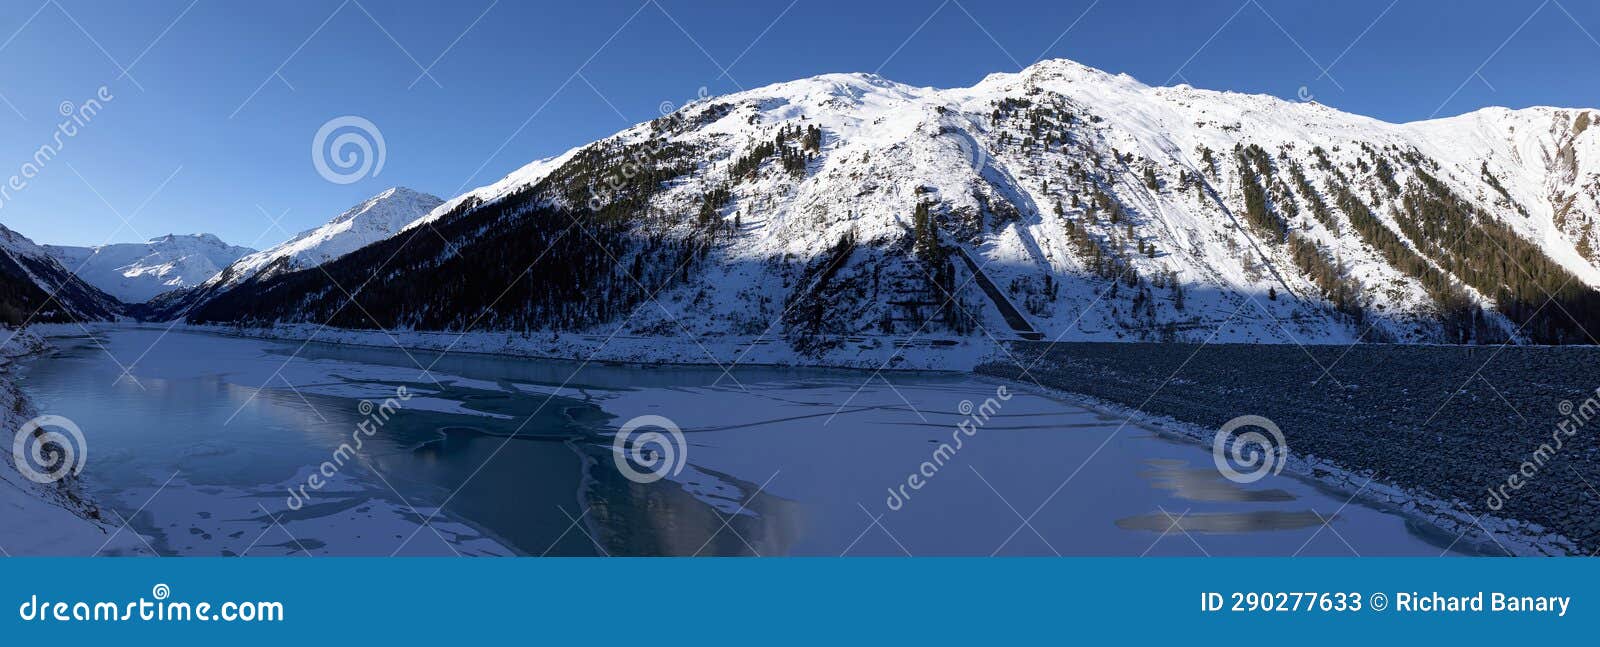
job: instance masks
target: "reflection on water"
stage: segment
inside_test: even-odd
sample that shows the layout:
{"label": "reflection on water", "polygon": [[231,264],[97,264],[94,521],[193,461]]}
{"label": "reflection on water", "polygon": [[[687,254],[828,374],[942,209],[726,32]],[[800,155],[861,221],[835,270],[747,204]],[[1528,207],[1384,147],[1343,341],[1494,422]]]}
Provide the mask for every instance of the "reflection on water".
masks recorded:
{"label": "reflection on water", "polygon": [[[1246,510],[1223,512],[1173,513],[1160,511],[1118,519],[1115,524],[1123,529],[1162,532],[1238,533],[1296,529],[1321,525],[1325,520],[1314,511]],[[1171,491],[1178,499],[1196,502],[1243,502],[1270,503],[1294,501],[1296,497],[1285,490],[1276,488],[1259,489],[1249,488],[1225,478],[1215,469],[1193,468],[1186,460],[1152,459],[1144,462],[1152,469],[1141,472],[1140,476],[1150,480],[1153,488]],[[1330,522],[1336,515],[1326,517]]]}
{"label": "reflection on water", "polygon": [[1153,487],[1172,491],[1174,495],[1185,500],[1207,502],[1276,502],[1293,500],[1294,496],[1281,489],[1249,489],[1225,478],[1216,469],[1190,468],[1188,461],[1152,459],[1144,462],[1153,469],[1141,472],[1140,476],[1151,480]]}
{"label": "reflection on water", "polygon": [[583,491],[595,529],[595,542],[611,555],[687,555],[764,556],[788,554],[805,525],[803,505],[756,491],[760,484],[744,483],[728,475],[710,472],[706,475],[728,484],[730,498],[753,492],[730,512],[710,505],[665,481],[642,485],[625,479],[610,464],[610,451],[595,451],[593,455],[591,479]]}
{"label": "reflection on water", "polygon": [[[1218,476],[1204,448],[1152,434],[1107,414],[1028,393],[1014,397],[899,511],[884,507],[886,489],[905,483],[961,419],[958,403],[992,395],[995,383],[960,374],[866,374],[834,370],[742,367],[727,375],[715,367],[602,365],[277,342],[119,327],[99,339],[57,338],[58,353],[27,368],[22,383],[41,411],[72,417],[87,434],[94,452],[83,476],[91,497],[122,516],[163,555],[830,555],[1197,554],[1194,544],[1163,540],[1176,528],[1206,536],[1205,554],[1349,554],[1342,542],[1310,535],[1326,519],[1365,554],[1439,554],[1453,537],[1434,537],[1399,518],[1282,476],[1244,488]],[[683,428],[689,462],[677,477],[646,484],[626,480],[613,464],[610,435],[621,422],[644,414],[667,415]],[[381,401],[403,385],[415,396],[296,509],[285,506],[287,488],[308,482],[362,421],[361,400]],[[134,366],[137,383],[124,379],[107,352]]]}
{"label": "reflection on water", "polygon": [[1206,533],[1241,533],[1316,527],[1325,521],[1313,511],[1290,512],[1271,510],[1254,511],[1221,513],[1194,513],[1186,514],[1158,512],[1116,520],[1117,526],[1125,529],[1150,531],[1166,533],[1176,531]]}

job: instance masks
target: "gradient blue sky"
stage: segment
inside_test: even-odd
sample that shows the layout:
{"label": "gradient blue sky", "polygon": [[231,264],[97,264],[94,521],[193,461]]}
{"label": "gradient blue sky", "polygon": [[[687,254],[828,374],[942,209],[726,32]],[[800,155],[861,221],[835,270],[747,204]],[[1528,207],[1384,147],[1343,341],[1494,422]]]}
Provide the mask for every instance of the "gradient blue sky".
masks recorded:
{"label": "gradient blue sky", "polygon": [[[319,0],[249,3],[214,0],[142,0],[138,2],[2,0],[0,8],[0,178],[10,177],[53,135],[62,101],[80,103],[106,84],[115,98],[27,186],[0,205],[0,222],[42,243],[83,244],[135,241],[168,233],[212,232],[235,244],[268,247],[393,184],[446,196],[495,180],[518,166],[657,116],[660,103],[690,100],[703,85],[716,94],[827,72],[872,71],[914,85],[970,85],[992,71],[1014,71],[1042,57],[1065,57],[1153,84],[1179,83],[1295,98],[1302,89],[1327,105],[1396,122],[1452,115],[1491,105],[1600,106],[1600,5],[1570,0],[1441,3],[1410,0],[1179,2],[1064,0],[1016,2],[961,0],[882,2],[819,0],[720,2],[593,0],[583,2]],[[381,174],[345,186],[324,181],[311,162],[310,143],[321,124],[347,113],[368,118],[382,131],[388,152]]]}

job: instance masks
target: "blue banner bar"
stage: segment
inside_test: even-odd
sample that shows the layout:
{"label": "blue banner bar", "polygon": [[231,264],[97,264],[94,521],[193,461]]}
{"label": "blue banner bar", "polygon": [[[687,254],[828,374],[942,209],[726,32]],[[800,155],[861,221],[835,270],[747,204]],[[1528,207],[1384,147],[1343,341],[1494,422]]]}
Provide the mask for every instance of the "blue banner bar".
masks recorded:
{"label": "blue banner bar", "polygon": [[224,641],[228,645],[279,644],[292,640],[360,638],[364,644],[507,640],[526,645],[576,641],[657,645],[772,644],[984,644],[1091,639],[1133,643],[1239,644],[1242,639],[1305,644],[1420,638],[1478,644],[1501,640],[1560,640],[1596,635],[1600,561],[1581,559],[1508,560],[1384,559],[698,559],[255,559],[193,558],[93,560],[11,559],[0,562],[5,645],[79,644],[88,640]]}

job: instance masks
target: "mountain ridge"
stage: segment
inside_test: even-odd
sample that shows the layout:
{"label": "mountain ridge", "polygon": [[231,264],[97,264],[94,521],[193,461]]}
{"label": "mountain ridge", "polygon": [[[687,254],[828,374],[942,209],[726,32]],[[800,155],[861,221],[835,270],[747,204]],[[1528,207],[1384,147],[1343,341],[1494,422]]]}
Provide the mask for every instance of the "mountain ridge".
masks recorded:
{"label": "mountain ridge", "polygon": [[168,234],[142,243],[123,243],[86,247],[59,245],[43,245],[44,249],[80,278],[121,301],[130,304],[147,302],[162,293],[199,284],[240,258],[256,251],[246,247],[229,245],[213,234],[200,233],[189,235]]}
{"label": "mountain ridge", "polygon": [[345,210],[322,225],[305,230],[266,250],[243,255],[208,275],[203,280],[185,288],[164,293],[151,300],[150,308],[141,314],[165,312],[174,317],[195,304],[250,282],[267,280],[282,273],[315,268],[374,241],[391,236],[402,227],[424,215],[442,202],[439,198],[404,187],[391,187]]}
{"label": "mountain ridge", "polygon": [[31,323],[60,323],[107,320],[123,315],[124,306],[118,300],[78,278],[45,250],[30,239],[0,224],[0,324],[15,326]]}
{"label": "mountain ridge", "polygon": [[[1012,309],[1049,340],[1152,339],[1341,344],[1356,341],[1593,343],[1596,266],[1600,141],[1587,127],[1600,113],[1586,109],[1485,110],[1443,120],[1393,124],[1314,103],[1180,86],[1154,87],[1071,62],[1052,59],[1013,73],[994,73],[970,88],[917,88],[867,74],[829,74],[699,100],[451,199],[399,231],[428,226],[439,236],[395,235],[323,265],[324,272],[288,272],[201,304],[188,317],[193,323],[266,324],[312,322],[350,328],[517,332],[528,337],[636,335],[700,346],[728,340],[742,353],[779,338],[799,362],[870,363],[898,357],[890,340],[922,337],[983,346],[1022,330],[1003,313]],[[328,277],[343,285],[372,283],[349,310]]]}

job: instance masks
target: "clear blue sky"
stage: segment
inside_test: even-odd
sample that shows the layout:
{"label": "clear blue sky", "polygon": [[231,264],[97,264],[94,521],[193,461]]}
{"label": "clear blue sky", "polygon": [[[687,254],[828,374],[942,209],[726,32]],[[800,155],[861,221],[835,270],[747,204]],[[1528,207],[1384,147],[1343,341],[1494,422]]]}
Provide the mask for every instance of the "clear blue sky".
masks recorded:
{"label": "clear blue sky", "polygon": [[[902,82],[943,87],[972,84],[991,71],[1013,71],[1043,57],[1065,57],[1153,84],[1173,83],[1294,97],[1303,89],[1322,103],[1396,122],[1455,114],[1490,105],[1600,106],[1600,6],[1575,0],[1440,3],[1406,0],[1212,2],[923,0],[898,2],[795,0],[723,2],[586,0],[582,2],[319,0],[244,3],[221,0],[2,0],[0,7],[0,185],[53,138],[62,101],[81,104],[105,84],[114,98],[32,178],[0,206],[0,222],[42,243],[91,244],[134,241],[167,233],[212,232],[233,243],[265,247],[285,239],[268,215],[290,232],[312,227],[383,188],[399,184],[445,197],[494,180],[520,165],[657,116],[660,103],[690,100],[702,85],[718,94],[826,72],[875,71]],[[311,142],[320,125],[343,114],[369,118],[385,137],[386,159],[380,174],[349,184],[328,183],[311,163]]]}

